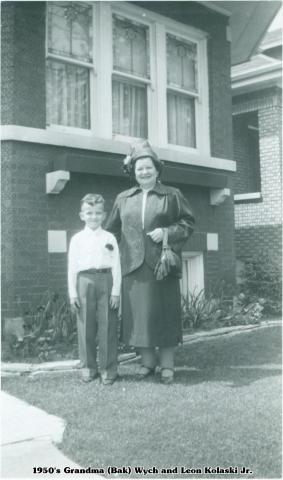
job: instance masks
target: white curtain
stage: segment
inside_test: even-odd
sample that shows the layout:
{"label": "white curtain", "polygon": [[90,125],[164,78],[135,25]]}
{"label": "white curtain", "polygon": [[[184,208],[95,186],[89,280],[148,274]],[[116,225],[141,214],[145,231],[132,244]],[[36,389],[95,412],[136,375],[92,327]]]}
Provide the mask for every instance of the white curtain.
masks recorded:
{"label": "white curtain", "polygon": [[195,124],[195,100],[192,98],[185,95],[181,95],[173,92],[168,92],[167,97],[168,132],[168,143],[195,148],[196,147]]}
{"label": "white curtain", "polygon": [[69,126],[80,128],[90,128],[89,101],[89,73],[88,69],[66,63],[49,60],[47,63],[47,123]]}
{"label": "white curtain", "polygon": [[146,87],[134,85],[116,80],[113,80],[112,96],[113,108],[113,133],[119,134],[132,137],[143,138],[147,138],[147,98]]}

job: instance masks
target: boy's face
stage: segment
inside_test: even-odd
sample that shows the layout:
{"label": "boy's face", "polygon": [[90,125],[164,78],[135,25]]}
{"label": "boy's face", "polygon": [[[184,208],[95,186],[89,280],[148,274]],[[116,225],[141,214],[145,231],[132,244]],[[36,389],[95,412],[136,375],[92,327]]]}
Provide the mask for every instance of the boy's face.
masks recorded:
{"label": "boy's face", "polygon": [[94,230],[101,226],[105,218],[105,215],[104,208],[103,204],[97,204],[93,206],[90,205],[86,203],[83,203],[81,208],[80,215],[81,220],[90,228]]}

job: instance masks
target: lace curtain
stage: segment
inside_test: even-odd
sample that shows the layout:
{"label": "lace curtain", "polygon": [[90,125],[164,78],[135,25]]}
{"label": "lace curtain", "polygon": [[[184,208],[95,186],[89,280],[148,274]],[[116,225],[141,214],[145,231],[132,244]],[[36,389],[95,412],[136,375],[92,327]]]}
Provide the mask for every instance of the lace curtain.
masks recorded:
{"label": "lace curtain", "polygon": [[[168,85],[167,100],[168,132],[168,143],[196,148],[195,120],[195,101],[194,97],[190,96],[189,92],[197,92],[197,49],[196,44],[190,42],[186,42],[174,36],[167,34],[166,38],[167,44],[167,87]],[[188,92],[188,95],[174,91],[174,87]]]}
{"label": "lace curtain", "polygon": [[47,63],[47,123],[69,126],[80,128],[90,128],[89,100],[89,73],[88,69],[74,65],[58,62],[50,59]]}
{"label": "lace curtain", "polygon": [[192,148],[196,148],[195,121],[195,102],[192,98],[172,92],[168,92],[167,97],[168,130],[168,143],[184,146],[188,146]]}
{"label": "lace curtain", "polygon": [[140,138],[144,138],[147,137],[147,100],[146,87],[133,85],[123,82],[124,81],[113,80],[112,86],[113,118],[113,133],[118,133],[122,135]]}

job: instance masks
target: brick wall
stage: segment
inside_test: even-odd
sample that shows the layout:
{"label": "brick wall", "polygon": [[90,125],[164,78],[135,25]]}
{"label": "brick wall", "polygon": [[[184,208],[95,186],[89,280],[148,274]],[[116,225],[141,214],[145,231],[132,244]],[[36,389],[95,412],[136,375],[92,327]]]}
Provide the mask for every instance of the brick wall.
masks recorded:
{"label": "brick wall", "polygon": [[2,66],[2,124],[14,124],[45,129],[45,14],[46,2],[2,2],[2,53],[3,57]]}
{"label": "brick wall", "polygon": [[39,152],[41,148],[35,145],[29,146],[18,143],[5,142],[2,158],[3,206],[5,210],[2,215],[3,241],[3,256],[4,260],[2,273],[3,277],[3,295],[4,307],[14,314],[19,306],[25,310],[28,306],[29,302],[38,301],[43,292],[48,288],[48,264],[46,254],[47,245],[46,230],[48,217],[45,190],[45,173],[48,168],[48,158],[44,157]]}
{"label": "brick wall", "polygon": [[264,252],[268,252],[277,260],[279,265],[281,265],[282,239],[282,227],[279,225],[263,225],[263,226],[239,228],[236,231],[236,246],[237,258],[244,260],[243,259],[254,256],[254,255],[259,256]]}
{"label": "brick wall", "polygon": [[230,75],[230,44],[226,39],[226,29],[220,26],[216,23],[212,24],[209,30],[210,35],[208,43],[209,86],[210,106],[210,123],[211,145],[211,154],[216,157],[233,159],[232,130],[232,109],[231,98]]}
{"label": "brick wall", "polygon": [[14,74],[14,41],[15,37],[14,18],[15,10],[12,3],[2,2],[2,23],[1,42],[2,46],[1,51],[2,82],[1,91],[1,113],[2,123],[13,124],[14,120],[13,115]]}
{"label": "brick wall", "polygon": [[282,189],[282,155],[281,122],[282,111],[281,106],[281,96],[278,89],[270,89],[262,92],[258,92],[251,95],[242,96],[236,99],[233,110],[237,113],[254,110],[258,110],[258,117],[260,144],[260,157],[261,187],[262,201],[255,203],[241,203],[235,205],[235,218],[237,253],[237,257],[241,257],[246,256],[246,252],[251,252],[251,245],[255,245],[258,250],[261,247],[266,247],[278,255],[281,253],[281,246],[279,233],[282,223],[281,199]]}
{"label": "brick wall", "polygon": [[2,172],[1,179],[1,189],[2,195],[1,199],[2,227],[1,258],[2,259],[1,278],[1,294],[4,311],[10,311],[15,300],[14,289],[14,247],[15,241],[14,228],[13,203],[15,196],[12,192],[12,171],[11,167],[13,156],[13,144],[10,142],[5,142],[2,146],[2,155],[1,168]]}

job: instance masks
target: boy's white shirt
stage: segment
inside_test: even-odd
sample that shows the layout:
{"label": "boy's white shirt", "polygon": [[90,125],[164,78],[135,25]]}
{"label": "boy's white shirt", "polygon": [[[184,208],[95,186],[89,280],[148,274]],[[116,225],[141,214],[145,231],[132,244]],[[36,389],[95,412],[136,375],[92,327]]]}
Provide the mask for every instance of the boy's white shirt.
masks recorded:
{"label": "boy's white shirt", "polygon": [[[99,269],[104,268],[111,268],[113,283],[111,295],[115,296],[119,296],[121,287],[121,268],[118,244],[114,235],[100,227],[94,230],[86,226],[83,230],[74,235],[71,239],[68,256],[68,289],[70,299],[78,297],[77,290],[77,276],[79,272],[93,268]],[[112,251],[106,248],[106,244],[110,244],[114,247]]]}

